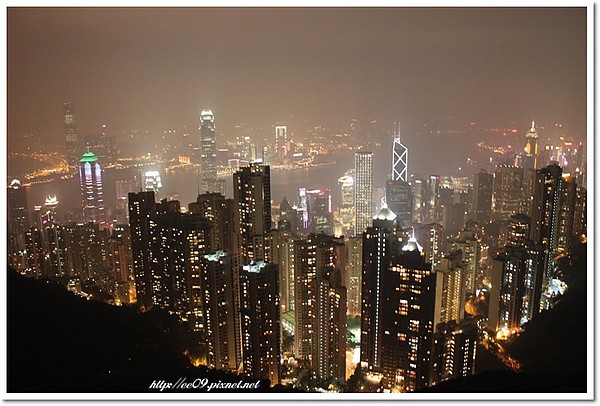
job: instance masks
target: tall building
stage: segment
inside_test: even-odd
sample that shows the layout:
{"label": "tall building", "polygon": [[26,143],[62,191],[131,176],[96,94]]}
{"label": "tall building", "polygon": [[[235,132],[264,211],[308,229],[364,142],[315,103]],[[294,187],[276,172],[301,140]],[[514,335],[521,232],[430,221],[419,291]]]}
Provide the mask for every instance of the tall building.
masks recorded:
{"label": "tall building", "polygon": [[530,233],[531,219],[529,216],[520,213],[510,216],[508,224],[507,236],[505,246],[519,247],[524,246],[527,240],[529,240]]}
{"label": "tall building", "polygon": [[201,111],[199,133],[200,142],[200,158],[202,182],[202,192],[221,192],[221,190],[216,190],[218,178],[217,173],[217,153],[215,129],[215,122],[213,112],[209,109],[205,109]]}
{"label": "tall building", "polygon": [[342,239],[322,234],[310,234],[307,239],[294,241],[294,265],[295,291],[294,295],[295,303],[295,329],[294,352],[296,358],[310,360],[312,355],[315,325],[315,310],[314,306],[316,291],[316,283],[317,273],[325,269],[338,269],[345,273],[345,247]]}
{"label": "tall building", "polygon": [[553,259],[557,246],[557,235],[560,207],[560,199],[562,183],[562,169],[556,163],[536,171],[533,189],[533,197],[531,213],[531,230],[530,237],[534,242],[543,246],[544,287],[548,286],[552,278],[553,264]]}
{"label": "tall building", "polygon": [[75,170],[78,166],[78,161],[81,156],[79,143],[76,130],[74,112],[71,101],[63,103],[64,121],[64,126],[68,165],[70,170]]}
{"label": "tall building", "polygon": [[483,170],[474,175],[472,210],[473,220],[481,222],[488,222],[491,220],[492,208],[492,201],[494,178],[493,174],[490,174]]}
{"label": "tall building", "polygon": [[432,338],[434,331],[436,284],[436,272],[432,270],[431,264],[426,262],[419,245],[412,236],[402,247],[401,251],[392,256],[391,269],[384,283],[384,294],[381,298],[382,302],[382,362],[383,374],[391,387],[397,386],[401,391],[408,392],[431,386],[431,364]]}
{"label": "tall building", "polygon": [[233,190],[234,194],[234,222],[235,254],[237,255],[238,265],[247,264],[261,260],[270,261],[269,244],[269,235],[272,227],[271,208],[270,169],[268,165],[251,164],[242,168],[234,174]]}
{"label": "tall building", "polygon": [[339,217],[342,224],[342,230],[347,235],[354,235],[354,171],[350,170],[343,176],[338,179],[338,184],[340,187],[340,199],[338,207]]}
{"label": "tall building", "polygon": [[408,149],[401,143],[400,136],[400,122],[395,122],[394,125],[393,157],[392,162],[392,181],[399,181],[408,182]]}
{"label": "tall building", "polygon": [[347,329],[347,291],[342,282],[342,275],[339,269],[329,267],[318,270],[314,280],[315,286],[314,315],[314,329],[312,343],[312,367],[320,378],[325,379],[332,378],[343,384],[346,379],[346,351]]}
{"label": "tall building", "polygon": [[425,255],[426,262],[431,263],[433,267],[440,262],[444,251],[442,233],[443,235],[443,228],[441,224],[435,223],[431,223],[429,224],[419,224],[413,227],[415,237],[422,245],[423,254]]}
{"label": "tall building", "polygon": [[523,175],[523,193],[524,197],[521,210],[524,214],[530,214],[531,198],[533,193],[535,174],[538,167],[538,135],[534,121],[532,121],[531,128],[526,134],[526,144],[522,156],[522,165],[524,170]]}
{"label": "tall building", "polygon": [[324,189],[316,189],[306,191],[306,196],[308,215],[308,228],[311,233],[316,233],[333,234],[333,217],[331,203],[331,190],[326,188]]}
{"label": "tall building", "polygon": [[205,331],[207,346],[207,364],[211,367],[228,371],[237,371],[241,362],[241,345],[239,312],[235,307],[234,275],[234,263],[232,254],[224,251],[218,250],[213,253],[205,255],[202,264],[200,276],[200,283],[203,294],[203,310]]}
{"label": "tall building", "polygon": [[413,212],[413,198],[412,187],[408,182],[401,180],[392,180],[387,182],[386,187],[386,205],[397,215],[397,219],[399,226],[405,228],[412,222]]}
{"label": "tall building", "polygon": [[222,250],[228,252],[234,252],[234,204],[233,199],[227,199],[221,194],[216,192],[198,195],[196,202],[188,203],[188,210],[190,213],[199,214],[212,222],[213,226],[210,231],[211,247],[216,250]]}
{"label": "tall building", "polygon": [[17,179],[13,179],[7,189],[8,223],[8,228],[9,242],[8,247],[9,251],[10,263],[17,269],[25,269],[25,234],[30,225],[26,190]]}
{"label": "tall building", "polygon": [[280,341],[280,309],[278,279],[278,268],[276,264],[265,263],[261,260],[257,262],[244,265],[240,273],[239,287],[242,347],[243,371],[250,377],[270,380],[271,385],[279,384],[279,367],[281,354]]}
{"label": "tall building", "polygon": [[509,217],[519,212],[520,203],[523,198],[523,192],[522,188],[523,180],[523,168],[510,165],[497,165],[495,170],[494,179],[494,217],[498,220],[508,220]]}
{"label": "tall building", "polygon": [[382,339],[385,328],[385,323],[383,311],[383,305],[387,293],[385,288],[388,283],[391,270],[392,256],[398,249],[398,233],[395,214],[387,208],[381,210],[373,221],[373,225],[367,228],[362,237],[361,320],[361,352],[360,359],[362,365],[370,370],[381,371],[384,346]]}
{"label": "tall building", "polygon": [[276,125],[275,128],[275,144],[276,158],[280,163],[288,156],[288,152],[289,145],[288,147],[287,127],[284,125]]}
{"label": "tall building", "polygon": [[146,171],[144,174],[144,191],[148,192],[152,190],[155,194],[155,197],[160,200],[160,190],[162,187],[162,183],[159,171]]}
{"label": "tall building", "polygon": [[435,325],[452,321],[460,322],[464,317],[466,299],[465,292],[465,272],[463,268],[462,252],[460,250],[449,253],[444,256],[438,265],[434,267],[437,279],[436,284],[436,304],[437,302],[434,324]]}
{"label": "tall building", "polygon": [[433,338],[432,365],[432,384],[436,385],[444,381],[451,379],[458,379],[475,374],[476,353],[477,345],[477,337],[478,331],[476,325],[463,323],[452,322],[438,324]]}
{"label": "tall building", "polygon": [[480,275],[481,249],[481,241],[473,231],[462,230],[459,234],[455,241],[452,242],[452,250],[461,250],[463,259],[465,272],[464,283],[465,294],[467,299],[471,296],[476,294],[476,283],[477,279]]}
{"label": "tall building", "polygon": [[360,316],[361,312],[362,260],[362,236],[354,236],[348,238],[346,241],[346,251],[347,257],[346,261],[347,281],[344,285],[347,287],[348,305],[348,316]]}
{"label": "tall building", "polygon": [[153,306],[152,293],[153,280],[150,259],[149,243],[151,236],[151,216],[155,215],[157,210],[154,192],[149,192],[129,193],[128,198],[129,222],[132,247],[133,268],[135,279],[137,302],[139,305],[149,309]]}
{"label": "tall building", "polygon": [[97,223],[102,226],[106,225],[106,220],[104,208],[102,176],[102,170],[97,158],[92,152],[87,151],[79,161],[79,167],[80,187],[82,199],[83,215],[85,221]]}
{"label": "tall building", "polygon": [[373,152],[355,152],[355,171],[356,175],[355,182],[355,233],[359,234],[363,233],[365,229],[371,225],[373,213],[373,156]]}

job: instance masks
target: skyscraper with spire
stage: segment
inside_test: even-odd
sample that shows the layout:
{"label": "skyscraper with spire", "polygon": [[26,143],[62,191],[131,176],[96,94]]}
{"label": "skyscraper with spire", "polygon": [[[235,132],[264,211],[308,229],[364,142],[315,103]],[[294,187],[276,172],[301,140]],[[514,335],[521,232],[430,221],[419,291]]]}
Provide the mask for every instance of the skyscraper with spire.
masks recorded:
{"label": "skyscraper with spire", "polygon": [[387,205],[398,217],[398,224],[402,227],[407,227],[412,220],[413,196],[411,185],[407,182],[408,174],[408,148],[402,144],[400,138],[400,122],[394,122],[394,135],[393,144],[391,180],[387,182],[386,189],[386,201]]}
{"label": "skyscraper with spire", "polygon": [[532,120],[531,128],[526,134],[526,144],[524,149],[522,162],[523,170],[523,198],[522,206],[520,211],[526,214],[530,214],[531,206],[531,197],[533,193],[533,188],[535,173],[537,169],[538,149],[538,134],[535,128],[535,122]]}
{"label": "skyscraper with spire", "polygon": [[400,122],[394,122],[394,133],[393,148],[392,171],[392,181],[403,180],[401,181],[407,182],[408,156],[408,151],[407,147],[402,144],[400,138]]}

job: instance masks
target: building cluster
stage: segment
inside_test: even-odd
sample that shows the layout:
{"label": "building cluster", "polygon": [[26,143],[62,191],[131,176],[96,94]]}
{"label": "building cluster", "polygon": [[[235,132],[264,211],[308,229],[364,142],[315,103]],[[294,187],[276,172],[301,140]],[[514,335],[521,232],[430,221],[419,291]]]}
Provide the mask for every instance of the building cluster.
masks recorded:
{"label": "building cluster", "polygon": [[[159,197],[159,174],[146,173],[144,192],[125,183],[117,187],[116,225],[107,225],[103,200],[101,159],[91,145],[85,152],[78,148],[71,104],[65,104],[65,133],[70,163],[77,153],[84,221],[62,223],[55,220],[56,199],[50,199],[32,215],[27,210],[26,191],[16,179],[8,187],[10,264],[28,276],[59,278],[76,293],[86,292],[90,285],[100,286],[120,303],[135,303],[146,311],[156,307],[168,309],[205,338],[206,365],[278,383],[295,379],[285,373],[283,365],[293,359],[322,381],[339,388],[350,375],[347,317],[360,316],[360,362],[363,371],[381,374],[384,390],[412,391],[474,373],[480,328],[502,338],[517,332],[530,320],[553,305],[559,284],[554,258],[565,253],[587,232],[584,169],[571,174],[538,151],[536,127],[527,132],[525,149],[512,164],[498,164],[492,174],[481,170],[471,180],[433,175],[423,179],[408,175],[408,148],[400,142],[400,123],[394,125],[391,175],[379,199],[373,184],[374,152],[355,152],[355,165],[339,179],[340,199],[333,206],[331,189],[300,189],[294,203],[284,199],[277,210],[272,209],[270,167],[259,159],[233,172],[233,199],[225,198],[223,184],[217,175],[214,117],[210,110],[201,111],[199,143],[202,191],[183,211],[179,200]],[[276,126],[276,158],[283,163],[293,155],[294,148],[285,126]],[[489,304],[489,313],[481,314],[476,305],[480,300]],[[294,337],[292,346],[284,346],[285,337]]]}

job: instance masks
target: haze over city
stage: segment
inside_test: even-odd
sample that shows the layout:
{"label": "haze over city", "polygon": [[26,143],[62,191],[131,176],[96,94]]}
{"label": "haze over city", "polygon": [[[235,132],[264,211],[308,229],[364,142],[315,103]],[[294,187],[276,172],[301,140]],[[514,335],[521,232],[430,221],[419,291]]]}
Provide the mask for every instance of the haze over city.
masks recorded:
{"label": "haze over city", "polygon": [[589,114],[593,80],[590,71],[591,7],[282,7],[79,8],[7,7],[7,189],[8,391],[12,393],[241,392],[289,397],[291,393],[371,393],[382,398],[407,393],[479,392],[536,393],[543,399],[588,399],[593,378],[589,270],[587,265],[588,219],[593,219],[593,137]]}

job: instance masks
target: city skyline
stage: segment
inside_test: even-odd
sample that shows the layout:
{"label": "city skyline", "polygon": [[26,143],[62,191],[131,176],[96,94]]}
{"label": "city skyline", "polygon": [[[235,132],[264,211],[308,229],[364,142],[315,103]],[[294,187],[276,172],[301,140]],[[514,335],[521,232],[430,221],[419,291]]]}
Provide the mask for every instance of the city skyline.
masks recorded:
{"label": "city skyline", "polygon": [[346,7],[334,8],[7,8],[7,163],[6,168],[8,297],[7,384],[11,392],[29,392],[28,379],[39,383],[40,392],[69,392],[73,383],[85,392],[181,392],[183,382],[197,378],[233,393],[253,383],[258,392],[342,393],[372,393],[385,400],[399,393],[476,392],[538,393],[541,398],[557,399],[563,391],[583,400],[593,390],[592,267],[588,267],[587,241],[593,241],[594,146],[589,48],[593,11],[588,7],[571,8]]}
{"label": "city skyline", "polygon": [[[586,113],[586,8],[332,8],[77,8],[8,8],[8,138],[36,132],[58,137],[63,130],[55,112],[65,100],[76,104],[78,130],[93,133],[103,125],[115,131],[142,127],[155,131],[186,126],[194,132],[199,112],[207,107],[219,115],[219,128],[225,129],[244,122],[256,127],[282,121],[342,121],[352,117],[392,121],[399,115],[408,123],[420,116],[452,116],[467,120],[537,121],[541,123],[564,122],[584,130]],[[558,34],[553,26],[565,27]]]}

